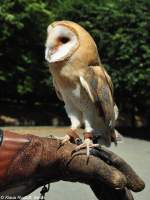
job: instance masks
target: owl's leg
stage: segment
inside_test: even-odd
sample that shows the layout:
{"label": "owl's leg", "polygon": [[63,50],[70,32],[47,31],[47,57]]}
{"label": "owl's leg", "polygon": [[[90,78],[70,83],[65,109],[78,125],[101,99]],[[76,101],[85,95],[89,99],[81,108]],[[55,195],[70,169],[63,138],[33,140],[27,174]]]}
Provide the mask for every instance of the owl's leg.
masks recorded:
{"label": "owl's leg", "polygon": [[65,105],[65,108],[69,118],[71,122],[71,126],[69,131],[65,137],[63,138],[62,143],[63,144],[68,141],[73,142],[71,143],[81,144],[82,142],[77,132],[76,133],[77,128],[79,128],[81,126],[82,116],[81,112],[78,110],[70,103],[69,105]]}
{"label": "owl's leg", "polygon": [[84,114],[85,131],[84,136],[84,141],[81,145],[77,146],[75,150],[77,151],[81,149],[86,148],[87,150],[87,155],[89,158],[90,152],[90,148],[98,147],[100,145],[98,144],[93,144],[93,127],[92,129],[93,115],[90,113],[86,113],[88,114]]}

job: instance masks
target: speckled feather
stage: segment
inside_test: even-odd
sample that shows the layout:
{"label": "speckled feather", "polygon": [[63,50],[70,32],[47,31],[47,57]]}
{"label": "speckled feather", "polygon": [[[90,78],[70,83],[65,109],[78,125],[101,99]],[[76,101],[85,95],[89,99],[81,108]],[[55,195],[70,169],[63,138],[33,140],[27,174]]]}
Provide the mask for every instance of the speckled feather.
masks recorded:
{"label": "speckled feather", "polygon": [[[105,124],[105,137],[107,137],[111,138],[111,136],[114,132],[115,120],[114,103],[112,94],[113,90],[112,86],[111,79],[108,80],[106,76],[107,73],[106,72],[102,67],[98,66],[90,66],[90,67],[86,69],[83,75],[82,75],[84,79],[87,83],[90,91],[93,97],[91,100],[92,102],[94,98],[94,102],[93,102],[95,105],[97,111],[98,109],[99,117],[103,119],[103,123]],[[87,92],[89,95],[88,89]],[[111,141],[111,139],[108,140]]]}

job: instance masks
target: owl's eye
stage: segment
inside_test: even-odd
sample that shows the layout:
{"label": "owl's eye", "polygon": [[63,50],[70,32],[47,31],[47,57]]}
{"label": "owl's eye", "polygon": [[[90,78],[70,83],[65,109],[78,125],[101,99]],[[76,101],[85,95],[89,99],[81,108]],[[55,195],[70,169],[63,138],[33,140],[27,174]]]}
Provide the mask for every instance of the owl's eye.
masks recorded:
{"label": "owl's eye", "polygon": [[69,42],[70,39],[67,37],[59,37],[59,41],[64,44],[68,42]]}

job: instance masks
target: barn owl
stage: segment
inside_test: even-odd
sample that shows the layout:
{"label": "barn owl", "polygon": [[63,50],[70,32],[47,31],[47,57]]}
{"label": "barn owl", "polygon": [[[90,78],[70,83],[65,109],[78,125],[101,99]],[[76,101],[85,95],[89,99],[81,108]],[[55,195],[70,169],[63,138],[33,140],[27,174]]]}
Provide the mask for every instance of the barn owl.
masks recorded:
{"label": "barn owl", "polygon": [[77,128],[81,126],[84,122],[85,129],[84,136],[84,142],[76,147],[76,151],[82,148],[87,148],[87,155],[89,155],[90,148],[100,145],[110,146],[112,140],[116,142],[117,138],[117,133],[115,129],[115,124],[118,114],[118,110],[113,98],[113,87],[110,76],[107,74],[106,70],[102,67],[95,42],[88,32],[78,24],[70,21],[58,21],[49,25],[47,31],[47,36],[45,54],[45,58],[48,63],[50,72],[53,78],[54,85],[58,98],[64,102],[66,111],[71,122],[70,132],[63,138],[62,144],[69,140],[76,143],[80,141],[77,132]]}

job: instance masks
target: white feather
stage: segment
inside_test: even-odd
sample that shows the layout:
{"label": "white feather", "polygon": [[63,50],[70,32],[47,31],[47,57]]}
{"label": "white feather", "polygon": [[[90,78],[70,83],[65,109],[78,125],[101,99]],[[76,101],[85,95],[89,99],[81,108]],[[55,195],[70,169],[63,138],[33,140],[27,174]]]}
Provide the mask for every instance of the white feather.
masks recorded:
{"label": "white feather", "polygon": [[49,49],[48,46],[45,50],[45,60],[49,62],[50,62],[49,55]]}
{"label": "white feather", "polygon": [[116,121],[118,119],[119,111],[117,105],[115,103],[114,107],[115,119]]}
{"label": "white feather", "polygon": [[57,53],[52,54],[50,60],[50,62],[56,62],[62,60],[67,56],[65,55],[68,55],[71,50],[71,49],[75,47],[77,42],[76,37],[73,37],[71,41],[66,44],[60,46],[56,52]]}
{"label": "white feather", "polygon": [[[49,63],[53,63],[55,62],[64,60],[66,57],[70,56],[73,52],[78,46],[79,45],[78,38],[74,32],[70,30],[68,28],[60,25],[53,28],[50,27],[49,31],[49,35],[47,39],[46,46],[45,54],[45,58]],[[55,44],[59,37],[65,37],[69,38],[69,41],[67,43],[59,45],[56,51],[54,51]]]}
{"label": "white feather", "polygon": [[71,91],[73,92],[72,93],[75,97],[80,98],[81,94],[80,96],[80,86],[81,85],[77,84],[75,89]]}
{"label": "white feather", "polygon": [[80,81],[83,87],[85,88],[89,95],[92,101],[94,102],[94,99],[89,87],[88,83],[87,82],[83,77],[84,76],[80,76]]}

